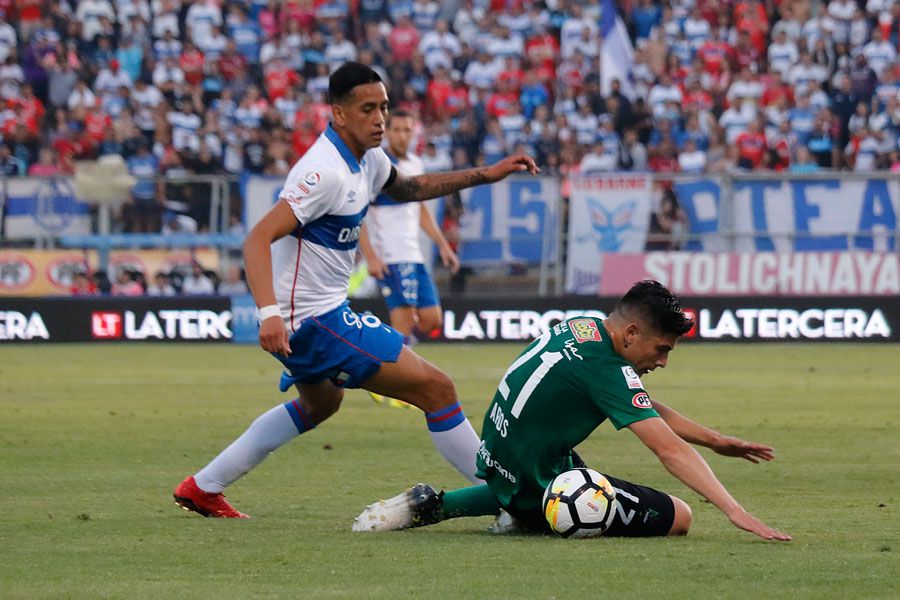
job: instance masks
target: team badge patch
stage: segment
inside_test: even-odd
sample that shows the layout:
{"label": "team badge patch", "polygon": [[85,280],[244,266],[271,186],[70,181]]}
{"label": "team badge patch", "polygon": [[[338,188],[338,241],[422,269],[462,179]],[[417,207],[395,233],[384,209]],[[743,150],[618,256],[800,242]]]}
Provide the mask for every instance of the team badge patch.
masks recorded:
{"label": "team badge patch", "polygon": [[645,392],[639,392],[632,397],[632,403],[635,407],[644,409],[648,409],[652,408],[652,404],[649,395]]}
{"label": "team badge patch", "polygon": [[603,341],[598,326],[594,320],[585,318],[586,319],[575,319],[568,322],[569,328],[575,337],[576,341],[580,343],[588,341]]}
{"label": "team badge patch", "polygon": [[642,389],[643,387],[640,378],[631,366],[622,366],[621,369],[627,385],[629,389]]}
{"label": "team badge patch", "polygon": [[303,182],[310,188],[315,187],[319,183],[321,179],[321,175],[317,172],[311,171],[304,176]]}
{"label": "team badge patch", "polygon": [[311,193],[311,189],[315,187],[321,180],[321,176],[318,172],[312,171],[304,176],[302,182],[297,183],[297,187],[301,193],[305,196],[309,195]]}

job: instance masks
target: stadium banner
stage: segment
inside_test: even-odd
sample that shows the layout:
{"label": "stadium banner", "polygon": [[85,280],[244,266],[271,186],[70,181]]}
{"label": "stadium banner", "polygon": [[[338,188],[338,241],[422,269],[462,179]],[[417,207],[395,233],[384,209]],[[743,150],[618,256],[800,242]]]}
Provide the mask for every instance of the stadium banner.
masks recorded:
{"label": "stadium banner", "polygon": [[636,281],[648,278],[658,280],[678,296],[704,295],[717,296],[848,296],[867,295],[900,298],[900,256],[895,253],[863,252],[730,253],[688,252],[651,252],[638,254],[604,254],[601,260],[600,283],[593,293],[603,296],[623,295]]}
{"label": "stadium banner", "polygon": [[742,180],[737,176],[732,183],[734,201],[731,216],[735,235],[733,240],[719,232],[724,219],[720,185],[715,180],[703,179],[676,182],[673,189],[689,223],[689,233],[698,237],[686,243],[683,249],[697,251],[778,252],[830,252],[851,250],[896,251],[897,216],[900,211],[900,180],[874,176],[865,180],[825,179],[765,180]]}
{"label": "stadium banner", "polygon": [[[840,297],[726,297],[681,297],[683,306],[694,316],[696,325],[684,338],[693,341],[784,342],[809,341],[838,342],[900,342],[900,306],[895,297],[850,296]],[[589,298],[582,296],[566,296],[558,298],[513,299],[448,299],[444,303],[444,324],[440,335],[434,339],[457,342],[529,341],[562,320],[581,315],[603,317],[614,308],[619,296]],[[384,310],[372,305],[373,312],[382,317]],[[355,303],[355,310],[361,310],[362,303]]]}
{"label": "stadium banner", "polygon": [[105,296],[84,298],[0,298],[0,344],[20,342],[93,342],[112,343],[133,341],[146,342],[228,342],[232,340],[231,322],[232,316],[230,299],[226,297],[122,298]]}
{"label": "stadium banner", "polygon": [[[77,272],[94,273],[99,267],[99,257],[95,250],[78,251],[72,250],[24,250],[0,250],[0,296],[23,296],[32,297],[69,295],[73,274]],[[219,254],[215,249],[203,248],[194,250],[156,249],[113,250],[109,252],[109,278],[114,281],[119,272],[123,269],[143,272],[149,281],[156,272],[170,273],[176,271],[184,275],[190,273],[192,260],[198,260],[206,269],[219,270]]]}
{"label": "stadium banner", "polygon": [[276,202],[286,179],[282,177],[260,176],[245,174],[241,178],[239,183],[243,204],[243,224],[248,231],[263,217]]}
{"label": "stadium banner", "polygon": [[636,253],[644,250],[650,218],[653,185],[651,177],[644,175],[614,174],[610,176],[578,178],[572,178],[568,222],[568,254],[565,283],[566,291],[577,294],[596,294],[599,285],[601,257],[606,253]]}
{"label": "stadium banner", "polygon": [[558,260],[559,228],[558,216],[559,196],[559,180],[553,177],[512,176],[502,181],[491,185],[483,185],[461,191],[460,196],[463,206],[463,212],[459,226],[459,259],[465,265],[482,265],[519,263],[538,264],[543,261],[554,263]]}
{"label": "stadium banner", "polygon": [[13,177],[5,179],[5,196],[2,200],[5,238],[9,240],[23,240],[65,235],[89,234],[91,230],[90,205],[76,199],[73,178],[55,178]]}
{"label": "stadium banner", "polygon": [[[82,298],[0,298],[0,344],[47,342],[228,342],[257,343],[255,313],[250,296],[226,297],[122,298],[106,297]],[[867,296],[817,297],[736,297],[682,296],[683,305],[695,318],[696,326],[684,338],[693,341],[782,342],[805,341],[842,342],[900,342],[900,305],[895,298]],[[532,298],[512,299],[490,298],[447,299],[444,305],[444,326],[431,337],[436,342],[529,342],[560,321],[584,315],[602,318],[614,307],[618,297],[565,296],[558,298]],[[355,300],[351,306],[358,312],[369,311],[388,323],[384,302],[380,299]]]}

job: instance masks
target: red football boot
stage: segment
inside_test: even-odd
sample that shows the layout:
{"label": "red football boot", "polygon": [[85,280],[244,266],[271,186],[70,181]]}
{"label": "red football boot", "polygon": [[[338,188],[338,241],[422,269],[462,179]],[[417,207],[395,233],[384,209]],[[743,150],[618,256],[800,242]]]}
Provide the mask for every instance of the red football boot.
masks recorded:
{"label": "red football boot", "polygon": [[231,518],[251,518],[246,514],[242,513],[230,505],[223,494],[206,492],[198,487],[193,476],[189,476],[178,485],[173,493],[175,502],[184,509],[198,513],[206,517]]}

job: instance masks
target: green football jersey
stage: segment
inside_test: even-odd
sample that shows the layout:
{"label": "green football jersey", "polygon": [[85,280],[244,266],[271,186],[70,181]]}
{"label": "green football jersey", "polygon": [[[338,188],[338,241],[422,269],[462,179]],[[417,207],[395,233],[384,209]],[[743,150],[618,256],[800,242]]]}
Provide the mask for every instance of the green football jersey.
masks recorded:
{"label": "green football jersey", "polygon": [[556,475],[572,467],[570,452],[607,418],[618,430],[636,421],[658,416],[635,370],[613,347],[612,342],[600,319],[581,316],[559,323],[534,341],[511,365],[501,380],[483,423],[482,442],[477,459],[479,476],[483,477],[502,506],[520,511],[539,510],[544,489]]}

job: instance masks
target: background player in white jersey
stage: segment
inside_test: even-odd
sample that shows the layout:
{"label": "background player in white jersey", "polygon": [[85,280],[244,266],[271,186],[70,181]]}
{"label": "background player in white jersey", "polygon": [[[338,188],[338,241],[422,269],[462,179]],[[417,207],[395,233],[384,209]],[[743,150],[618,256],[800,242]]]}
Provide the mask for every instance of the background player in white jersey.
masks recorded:
{"label": "background player in white jersey", "polygon": [[[425,255],[420,245],[420,228],[436,244],[443,264],[455,274],[459,268],[459,260],[440,230],[429,208],[423,203],[414,204],[397,202],[384,192],[374,200],[360,234],[360,247],[366,259],[369,272],[377,280],[388,309],[391,326],[404,335],[404,344],[413,345],[417,339],[442,325],[442,314],[437,289],[425,263]],[[415,123],[412,115],[405,111],[395,111],[388,117],[386,129],[387,145],[386,152],[397,172],[407,176],[417,176],[425,172],[421,159],[409,151]],[[391,399],[391,405],[410,406]],[[371,394],[376,401],[382,401],[382,396]]]}
{"label": "background player in white jersey", "polygon": [[337,69],[329,79],[329,97],[332,104],[332,123],[292,169],[276,204],[252,229],[243,245],[247,278],[260,315],[259,344],[285,365],[279,388],[286,392],[294,384],[299,392],[298,398],[277,406],[257,418],[243,434],[200,471],[182,481],[173,492],[177,504],[206,516],[247,518],[228,503],[222,490],[265,459],[269,453],[327,419],[339,409],[346,387],[357,387],[402,400],[423,410],[434,444],[446,459],[469,480],[476,481],[475,455],[480,441],[458,404],[455,388],[448,376],[403,345],[402,335],[373,316],[357,314],[348,307],[347,288],[354,263],[360,228],[372,197],[383,190],[399,201],[423,200],[442,196],[471,186],[496,182],[515,172],[538,173],[534,161],[525,155],[511,156],[491,166],[408,177],[396,171],[381,146],[388,109],[387,92],[378,74],[366,65],[350,62]]}

